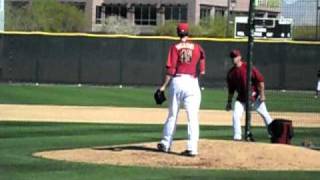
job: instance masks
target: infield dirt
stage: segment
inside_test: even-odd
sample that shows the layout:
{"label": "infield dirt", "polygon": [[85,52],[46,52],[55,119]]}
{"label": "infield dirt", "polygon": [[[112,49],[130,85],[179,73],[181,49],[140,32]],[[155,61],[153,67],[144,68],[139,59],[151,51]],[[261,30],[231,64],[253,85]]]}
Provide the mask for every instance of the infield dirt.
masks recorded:
{"label": "infield dirt", "polygon": [[[14,105],[0,104],[0,121],[29,121],[52,122],[74,122],[97,123],[124,123],[128,124],[132,123],[139,124],[163,124],[167,115],[167,108],[135,108],[113,107],[91,106],[66,106],[44,105]],[[282,112],[270,112],[272,118],[282,118],[292,120],[294,127],[320,127],[319,113],[304,113]],[[219,110],[200,110],[199,115],[201,125],[218,125],[231,126],[231,112]],[[263,121],[256,113],[253,113],[252,124],[254,126],[264,126]],[[186,113],[182,109],[178,118],[178,124],[186,124]],[[244,120],[241,121],[244,125]]]}
{"label": "infield dirt", "polygon": [[75,162],[129,166],[167,167],[168,168],[189,168],[212,169],[262,170],[320,170],[320,152],[300,147],[278,144],[255,143],[249,142],[239,142],[219,140],[213,140],[201,139],[199,143],[199,155],[195,157],[191,157],[181,156],[179,153],[183,151],[186,145],[186,141],[175,141],[170,153],[165,153],[157,151],[156,147],[156,143],[132,144],[117,146],[96,147],[90,148],[63,150],[43,152],[34,153],[34,156],[51,159]]}

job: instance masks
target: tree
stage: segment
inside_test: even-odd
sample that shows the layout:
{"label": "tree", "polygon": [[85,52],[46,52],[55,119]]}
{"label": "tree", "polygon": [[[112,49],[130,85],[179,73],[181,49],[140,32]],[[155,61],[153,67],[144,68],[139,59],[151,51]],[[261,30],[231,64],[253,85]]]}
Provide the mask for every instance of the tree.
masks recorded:
{"label": "tree", "polygon": [[137,28],[127,19],[122,18],[118,16],[108,16],[102,23],[102,27],[101,31],[110,34],[139,34],[139,32]]}
{"label": "tree", "polygon": [[281,0],[269,0],[268,3],[268,7],[273,8],[280,8],[280,6]]}
{"label": "tree", "polygon": [[[204,22],[201,22],[201,25],[205,31],[203,33],[204,36],[211,37],[225,37],[227,29],[227,22],[225,17],[223,16],[214,16],[216,17],[212,17],[208,20]],[[231,35],[229,33],[231,32],[227,32],[228,34],[227,36]]]}
{"label": "tree", "polygon": [[62,4],[55,0],[33,0],[32,3],[21,6],[13,6],[7,3],[6,11],[5,28],[7,30],[32,31],[59,32],[74,32],[83,31],[86,23],[84,13],[75,7],[69,4]]}
{"label": "tree", "polygon": [[[225,17],[221,16],[217,16],[209,18],[208,18],[201,21],[199,25],[194,25],[190,24],[190,30],[189,35],[195,37],[225,37],[226,33],[226,21]],[[156,31],[155,29],[155,34],[158,35],[176,36],[176,30],[177,24],[180,22],[174,21],[165,21],[167,22],[163,25],[157,26]],[[232,33],[232,32],[231,29],[228,35],[229,37]]]}
{"label": "tree", "polygon": [[176,21],[166,21],[165,24],[157,26],[157,28],[155,30],[155,34],[158,35],[172,36],[176,36],[177,34],[177,30],[176,30],[178,22]]}
{"label": "tree", "polygon": [[[178,21],[170,20],[168,21],[166,21],[165,24],[157,26],[155,30],[155,35],[172,36],[177,36],[177,26],[179,22]],[[189,29],[189,36],[202,36],[204,30],[203,29],[201,26],[195,25],[190,24]]]}

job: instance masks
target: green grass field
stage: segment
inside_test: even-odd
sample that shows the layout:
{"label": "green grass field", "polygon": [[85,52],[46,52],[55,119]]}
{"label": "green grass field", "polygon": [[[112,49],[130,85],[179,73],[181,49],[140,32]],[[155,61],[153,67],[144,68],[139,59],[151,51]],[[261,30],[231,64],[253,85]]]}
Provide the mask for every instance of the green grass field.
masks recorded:
{"label": "green grass field", "polygon": [[[23,122],[12,122],[0,121],[0,180],[101,180],[140,180],[144,179],[157,180],[161,179],[186,180],[239,179],[247,180],[252,179],[316,179],[320,177],[320,171],[259,171],[237,170],[210,170],[188,169],[139,167],[97,165],[48,160],[32,157],[32,153],[39,151],[61,149],[65,149],[122,144],[159,141],[162,131],[162,125],[151,125],[101,124],[71,123],[45,123]],[[0,84],[0,104],[46,104],[71,105],[141,107],[160,107],[153,104],[152,96],[154,88],[127,88],[84,86],[80,87],[59,85],[55,86],[10,85]],[[285,95],[276,91],[268,91],[269,109],[284,108],[278,111],[294,111],[319,112],[319,100],[313,99],[312,92],[286,92]],[[203,93],[202,109],[223,109],[226,95],[223,90],[206,89]],[[217,139],[230,139],[232,134],[231,127],[213,126],[201,126],[200,138]],[[306,136],[320,146],[320,128],[295,128],[295,134],[292,143],[299,146]],[[252,130],[258,142],[269,142],[266,136],[265,128],[254,127]],[[186,139],[186,126],[178,126],[175,139]]]}
{"label": "green grass field", "polygon": [[[89,86],[82,86],[82,87],[62,85],[43,85],[39,86],[15,84],[17,85],[0,84],[0,104],[38,104],[61,105],[99,106],[139,107],[160,107],[154,104],[153,93],[157,87],[127,87],[123,88],[113,87]],[[313,92],[301,91],[290,91],[284,92],[272,90],[266,92],[267,100],[267,106],[270,111],[291,112],[320,112],[320,99],[315,99]],[[205,89],[202,93],[202,100],[201,109],[211,109],[224,110],[227,96],[226,91],[222,89]],[[161,107],[166,107],[166,102],[165,104]]]}
{"label": "green grass field", "polygon": [[[192,180],[205,179],[203,180],[220,179],[281,179],[316,179],[320,176],[320,172],[310,171],[258,171],[236,170],[210,170],[162,168],[136,167],[97,165],[48,160],[37,158],[30,156],[34,152],[48,150],[112,145],[121,144],[158,141],[162,130],[162,125],[140,125],[106,124],[48,123],[14,122],[0,122],[0,180],[55,180],[59,179],[78,180],[114,180],[122,179],[129,180],[153,179]],[[201,126],[201,138],[216,139],[230,139],[231,135],[231,127],[226,127]],[[304,136],[311,134],[315,138],[320,138],[320,128],[307,128],[309,129],[298,128],[293,143],[297,145],[302,141]],[[254,133],[258,142],[269,142],[265,136],[265,128],[254,128]],[[178,126],[177,130],[176,139],[184,139],[186,136],[186,126]]]}

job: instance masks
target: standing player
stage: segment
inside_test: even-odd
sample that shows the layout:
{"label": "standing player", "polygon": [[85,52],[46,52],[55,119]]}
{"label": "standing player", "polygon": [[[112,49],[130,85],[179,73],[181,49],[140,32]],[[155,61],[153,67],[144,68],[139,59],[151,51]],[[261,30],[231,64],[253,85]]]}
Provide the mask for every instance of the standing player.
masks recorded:
{"label": "standing player", "polygon": [[317,74],[317,81],[318,79],[317,83],[316,92],[315,98],[318,98],[320,90],[320,69]]}
{"label": "standing player", "polygon": [[[188,40],[188,24],[184,23],[180,23],[177,28],[177,33],[180,38],[180,42],[174,44],[170,47],[166,66],[167,72],[163,83],[159,91],[165,91],[166,87],[170,84],[168,95],[169,97],[168,106],[168,116],[164,126],[162,139],[158,145],[158,149],[163,152],[169,152],[173,140],[173,136],[175,132],[178,113],[181,104],[183,104],[186,110],[188,119],[188,142],[186,151],[182,152],[181,155],[192,156],[196,156],[198,153],[199,127],[198,113],[199,111],[201,99],[201,94],[198,81],[198,73],[200,70],[200,75],[205,75],[205,54],[201,46]],[[199,63],[199,71],[197,71],[197,66]]]}
{"label": "standing player", "polygon": [[[228,111],[232,109],[231,105],[233,96],[235,91],[236,91],[238,95],[234,105],[233,115],[232,117],[234,133],[233,140],[242,140],[241,124],[240,120],[245,108],[246,97],[247,65],[242,59],[241,54],[239,50],[234,50],[230,52],[230,57],[232,60],[234,65],[229,71],[227,75],[228,94],[228,98],[226,106],[226,110]],[[264,122],[267,127],[273,121],[269,114],[266,107],[265,103],[264,78],[257,68],[253,67],[252,70],[252,96],[249,98],[251,99],[253,108],[262,116]]]}

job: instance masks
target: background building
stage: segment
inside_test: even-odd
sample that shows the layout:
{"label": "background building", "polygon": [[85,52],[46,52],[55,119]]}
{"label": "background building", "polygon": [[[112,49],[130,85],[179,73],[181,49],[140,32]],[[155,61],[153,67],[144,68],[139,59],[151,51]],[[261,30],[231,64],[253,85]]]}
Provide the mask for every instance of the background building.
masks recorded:
{"label": "background building", "polygon": [[[74,5],[85,12],[86,17],[88,21],[87,31],[98,32],[101,30],[103,20],[109,16],[118,16],[129,20],[131,23],[139,28],[140,32],[147,34],[152,33],[157,25],[161,25],[165,23],[165,21],[172,20],[180,22],[187,22],[191,24],[198,24],[203,19],[218,16],[228,16],[247,15],[250,0],[147,0],[149,1],[143,0],[57,0],[64,3],[70,3]],[[263,17],[277,17],[280,13],[280,6],[276,7],[272,7],[268,5],[268,0],[258,0],[257,3],[256,16]],[[7,0],[17,6],[33,1],[31,0]]]}

